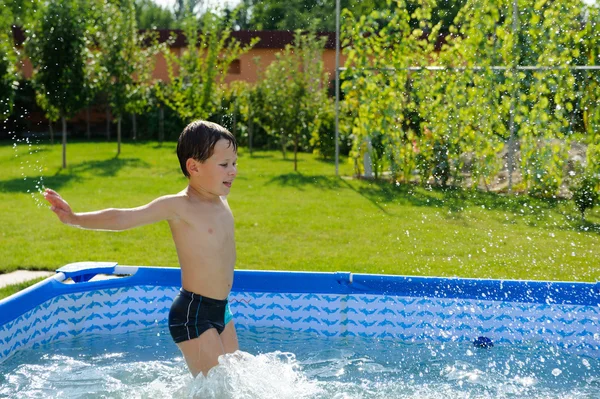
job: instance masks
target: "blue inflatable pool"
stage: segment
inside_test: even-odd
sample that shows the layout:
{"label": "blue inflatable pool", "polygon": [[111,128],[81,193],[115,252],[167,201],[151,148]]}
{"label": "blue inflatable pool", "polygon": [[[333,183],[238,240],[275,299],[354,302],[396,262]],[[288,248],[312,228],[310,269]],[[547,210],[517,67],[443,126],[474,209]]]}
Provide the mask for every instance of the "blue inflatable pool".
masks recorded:
{"label": "blue inflatable pool", "polygon": [[[329,337],[344,337],[387,338],[405,342],[487,342],[497,345],[540,341],[579,351],[596,358],[600,357],[600,283],[592,283],[489,280],[372,275],[345,273],[311,273],[239,270],[235,272],[235,281],[230,301],[238,332],[257,327],[279,327],[294,331]],[[60,267],[55,275],[13,296],[0,301],[0,363],[21,350],[90,334],[115,334],[166,325],[170,305],[180,286],[180,269],[174,268],[120,266],[115,263],[82,262]],[[97,279],[99,275],[113,278]]]}

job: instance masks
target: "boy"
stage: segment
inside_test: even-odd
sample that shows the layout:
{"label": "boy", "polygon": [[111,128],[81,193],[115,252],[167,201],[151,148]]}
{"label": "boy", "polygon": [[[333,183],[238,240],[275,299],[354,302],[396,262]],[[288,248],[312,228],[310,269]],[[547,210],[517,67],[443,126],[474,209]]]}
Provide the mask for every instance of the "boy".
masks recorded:
{"label": "boy", "polygon": [[201,371],[204,375],[217,363],[220,355],[238,350],[238,341],[227,299],[232,286],[234,265],[236,259],[233,217],[225,197],[229,194],[232,183],[237,174],[237,144],[233,135],[221,126],[207,121],[196,121],[189,124],[180,135],[177,146],[177,153],[182,171],[189,180],[187,187],[179,193],[160,197],[144,206],[128,209],[107,209],[86,213],[73,213],[67,202],[54,191],[47,188],[43,195],[51,205],[51,209],[63,223],[86,229],[118,231],[160,221],[167,220],[171,230],[181,268],[182,288],[172,304],[169,316],[169,329],[173,339],[182,352],[190,371],[195,378]]}

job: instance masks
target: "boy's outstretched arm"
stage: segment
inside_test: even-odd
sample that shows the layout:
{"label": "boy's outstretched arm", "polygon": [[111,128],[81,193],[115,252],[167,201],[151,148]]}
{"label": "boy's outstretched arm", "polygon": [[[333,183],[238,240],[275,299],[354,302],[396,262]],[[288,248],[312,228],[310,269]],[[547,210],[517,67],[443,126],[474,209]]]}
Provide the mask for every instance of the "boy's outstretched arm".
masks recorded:
{"label": "boy's outstretched arm", "polygon": [[123,209],[117,209],[111,208],[93,212],[81,213],[74,213],[67,202],[55,191],[47,188],[44,193],[44,197],[51,205],[51,209],[63,223],[84,229],[118,231],[124,230],[164,220],[171,220],[177,217],[175,200],[177,200],[177,196],[166,196],[158,198],[146,205],[135,208]]}

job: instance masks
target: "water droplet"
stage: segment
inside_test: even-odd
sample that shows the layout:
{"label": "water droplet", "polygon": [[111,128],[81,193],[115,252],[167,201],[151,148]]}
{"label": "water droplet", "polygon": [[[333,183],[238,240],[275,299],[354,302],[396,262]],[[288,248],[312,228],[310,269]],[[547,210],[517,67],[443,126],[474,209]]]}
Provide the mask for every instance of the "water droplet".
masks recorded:
{"label": "water droplet", "polygon": [[560,375],[563,372],[560,369],[556,368],[552,370],[552,374],[556,377]]}

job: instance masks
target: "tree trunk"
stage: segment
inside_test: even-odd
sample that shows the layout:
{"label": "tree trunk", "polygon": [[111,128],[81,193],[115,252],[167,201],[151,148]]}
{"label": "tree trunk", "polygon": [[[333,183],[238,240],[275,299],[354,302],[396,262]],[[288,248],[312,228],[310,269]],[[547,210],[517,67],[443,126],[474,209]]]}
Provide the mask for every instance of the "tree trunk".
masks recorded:
{"label": "tree trunk", "polygon": [[294,170],[296,173],[297,169],[297,160],[298,146],[299,134],[297,133],[295,134],[294,145]]}
{"label": "tree trunk", "polygon": [[117,136],[118,144],[117,155],[120,155],[121,151],[121,124],[122,118],[120,114],[117,118]]}
{"label": "tree trunk", "polygon": [[133,140],[137,140],[137,131],[136,114],[134,113],[132,113],[132,120]]}
{"label": "tree trunk", "polygon": [[253,124],[253,118],[250,118],[248,129],[249,139],[249,152],[251,157],[252,155],[253,148],[252,146],[254,122]]}
{"label": "tree trunk", "polygon": [[86,108],[86,136],[89,141],[91,137],[90,124],[90,108],[89,104]]}
{"label": "tree trunk", "polygon": [[66,148],[67,140],[66,133],[67,135],[66,128],[66,118],[63,116],[61,116],[62,124],[62,147],[63,151],[62,152],[62,168],[66,170]]}
{"label": "tree trunk", "polygon": [[111,136],[111,129],[110,125],[111,121],[111,116],[110,109],[108,106],[106,109],[106,132],[107,140],[110,140]]}
{"label": "tree trunk", "polygon": [[51,144],[54,144],[54,134],[53,129],[52,120],[49,119],[49,131]]}
{"label": "tree trunk", "polygon": [[164,109],[162,103],[159,107],[159,142],[161,142],[162,143],[164,139]]}

